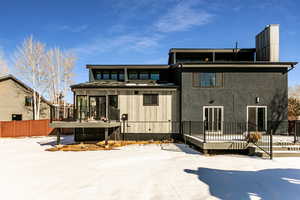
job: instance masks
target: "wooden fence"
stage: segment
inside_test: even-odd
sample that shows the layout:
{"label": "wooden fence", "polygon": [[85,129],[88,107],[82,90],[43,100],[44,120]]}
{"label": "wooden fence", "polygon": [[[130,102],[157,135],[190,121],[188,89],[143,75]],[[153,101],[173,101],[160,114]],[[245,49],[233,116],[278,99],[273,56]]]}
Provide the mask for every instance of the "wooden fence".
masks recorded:
{"label": "wooden fence", "polygon": [[47,120],[34,120],[14,121],[6,121],[0,122],[0,137],[17,137],[36,136],[47,136],[52,133],[54,129],[49,127],[49,124],[50,120],[46,119]]}

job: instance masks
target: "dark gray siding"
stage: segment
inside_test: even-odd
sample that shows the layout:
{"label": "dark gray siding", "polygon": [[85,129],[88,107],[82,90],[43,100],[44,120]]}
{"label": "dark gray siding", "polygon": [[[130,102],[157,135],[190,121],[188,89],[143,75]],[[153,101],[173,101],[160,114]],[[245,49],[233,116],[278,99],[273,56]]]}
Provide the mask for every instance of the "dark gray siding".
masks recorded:
{"label": "dark gray siding", "polygon": [[[264,106],[268,106],[268,120],[287,120],[287,106],[288,102],[287,89],[287,68],[275,68],[269,69],[257,68],[255,69],[198,69],[198,71],[219,71],[224,73],[224,88],[195,88],[192,84],[192,73],[196,71],[195,69],[191,70],[185,69],[182,74],[182,120],[185,121],[203,121],[203,106],[224,106],[224,121],[247,121],[247,106],[259,105]],[[260,102],[256,104],[256,97],[260,97]]]}

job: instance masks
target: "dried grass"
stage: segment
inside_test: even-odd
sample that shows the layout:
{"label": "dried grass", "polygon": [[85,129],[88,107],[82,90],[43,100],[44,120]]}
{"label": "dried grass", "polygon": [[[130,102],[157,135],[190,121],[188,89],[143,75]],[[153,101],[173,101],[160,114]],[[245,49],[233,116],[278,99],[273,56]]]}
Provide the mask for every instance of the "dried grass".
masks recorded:
{"label": "dried grass", "polygon": [[130,145],[139,145],[156,144],[160,144],[173,143],[173,141],[172,140],[156,141],[151,140],[147,141],[119,141],[109,140],[108,143],[108,145],[105,145],[105,141],[101,141],[96,143],[81,143],[77,144],[61,145],[56,145],[58,146],[51,148],[45,150],[48,151],[92,151],[107,150],[111,150],[115,149],[119,147]]}

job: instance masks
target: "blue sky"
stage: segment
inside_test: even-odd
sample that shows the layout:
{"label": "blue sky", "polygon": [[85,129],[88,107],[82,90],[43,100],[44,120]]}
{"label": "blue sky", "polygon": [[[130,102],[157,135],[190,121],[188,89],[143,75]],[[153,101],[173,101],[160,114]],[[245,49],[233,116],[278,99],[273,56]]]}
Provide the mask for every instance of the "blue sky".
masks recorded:
{"label": "blue sky", "polygon": [[[280,53],[281,61],[300,61],[300,16],[299,12],[300,2],[291,0],[231,0],[187,0],[183,1],[173,0],[97,0],[82,1],[68,0],[28,0],[24,1],[11,0],[1,2],[0,11],[0,48],[9,60],[17,46],[27,37],[32,35],[37,39],[45,43],[50,47],[58,46],[64,49],[73,51],[77,56],[75,83],[87,81],[88,74],[84,64],[162,64],[167,63],[168,52],[170,48],[182,47],[193,48],[233,48],[237,40],[240,48],[255,47],[255,35],[259,32],[268,24],[280,24]],[[300,63],[298,68],[289,73],[289,85],[300,84]]]}

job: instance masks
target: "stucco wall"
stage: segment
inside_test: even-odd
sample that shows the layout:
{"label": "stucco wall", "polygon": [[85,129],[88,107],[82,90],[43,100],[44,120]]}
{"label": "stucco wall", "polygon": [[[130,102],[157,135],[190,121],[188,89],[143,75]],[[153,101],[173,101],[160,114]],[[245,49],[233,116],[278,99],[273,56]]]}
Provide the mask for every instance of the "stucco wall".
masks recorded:
{"label": "stucco wall", "polygon": [[[32,107],[26,107],[25,104],[25,97],[30,95],[31,97],[32,93],[14,81],[10,79],[6,79],[8,80],[2,81],[0,83],[0,121],[10,121],[12,118],[12,114],[22,114],[22,120],[32,120],[33,116],[32,111]],[[48,104],[44,103],[42,103],[42,110],[40,119],[49,119],[50,117],[50,108]]]}
{"label": "stucco wall", "polygon": [[[224,88],[196,88],[192,86],[192,72],[197,70],[185,70],[182,74],[182,120],[203,121],[203,106],[224,106],[224,121],[247,121],[247,106],[259,105],[264,106],[268,106],[267,115],[268,120],[287,120],[287,106],[288,102],[287,89],[287,73],[285,68],[261,69],[241,69],[240,70],[234,69],[203,69],[197,71],[218,71],[224,73]],[[260,97],[260,102],[256,104],[256,97]]]}

